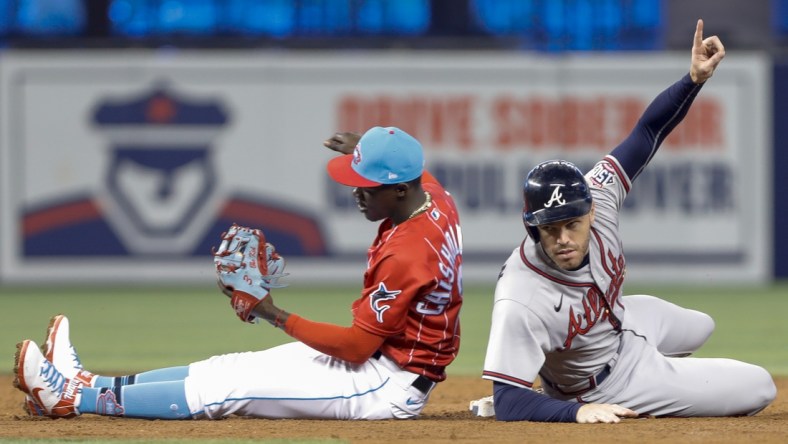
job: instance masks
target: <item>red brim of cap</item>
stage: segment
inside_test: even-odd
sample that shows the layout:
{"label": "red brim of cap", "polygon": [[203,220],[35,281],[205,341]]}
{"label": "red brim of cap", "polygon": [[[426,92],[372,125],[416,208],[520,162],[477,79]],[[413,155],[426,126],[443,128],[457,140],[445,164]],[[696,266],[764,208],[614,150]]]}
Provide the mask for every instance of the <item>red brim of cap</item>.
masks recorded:
{"label": "red brim of cap", "polygon": [[346,186],[359,187],[376,187],[382,185],[380,183],[369,180],[360,175],[352,169],[351,164],[353,157],[352,153],[331,159],[327,165],[327,170],[330,177],[335,181]]}

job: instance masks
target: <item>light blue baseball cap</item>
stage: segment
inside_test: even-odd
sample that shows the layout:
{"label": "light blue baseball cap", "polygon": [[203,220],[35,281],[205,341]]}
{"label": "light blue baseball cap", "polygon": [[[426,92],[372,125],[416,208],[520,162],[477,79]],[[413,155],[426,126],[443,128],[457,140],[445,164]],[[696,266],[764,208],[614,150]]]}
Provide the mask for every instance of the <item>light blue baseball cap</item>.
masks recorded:
{"label": "light blue baseball cap", "polygon": [[344,185],[356,187],[370,187],[407,182],[422,176],[424,165],[424,159],[422,145],[416,139],[401,129],[394,127],[373,127],[362,136],[354,150],[353,154],[349,154],[332,159],[327,166],[328,173],[333,180]]}

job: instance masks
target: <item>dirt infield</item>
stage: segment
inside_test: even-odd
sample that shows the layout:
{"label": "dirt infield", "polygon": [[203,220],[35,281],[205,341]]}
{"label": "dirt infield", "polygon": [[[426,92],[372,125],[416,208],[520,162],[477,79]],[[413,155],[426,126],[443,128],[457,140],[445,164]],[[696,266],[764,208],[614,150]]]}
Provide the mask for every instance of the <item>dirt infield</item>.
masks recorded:
{"label": "dirt infield", "polygon": [[69,420],[55,420],[27,417],[21,407],[23,395],[13,387],[11,375],[0,375],[0,438],[34,438],[163,440],[180,439],[312,439],[354,442],[427,442],[434,443],[464,441],[471,442],[585,442],[628,442],[739,443],[785,443],[788,435],[788,378],[777,379],[778,398],[770,407],[754,417],[736,418],[669,419],[631,419],[615,425],[548,424],[536,423],[500,423],[490,419],[473,417],[467,409],[469,400],[486,395],[491,383],[472,377],[451,377],[435,389],[428,406],[420,419],[407,421],[334,421],[312,420],[266,420],[235,418],[217,421],[168,421],[108,418],[89,415]]}

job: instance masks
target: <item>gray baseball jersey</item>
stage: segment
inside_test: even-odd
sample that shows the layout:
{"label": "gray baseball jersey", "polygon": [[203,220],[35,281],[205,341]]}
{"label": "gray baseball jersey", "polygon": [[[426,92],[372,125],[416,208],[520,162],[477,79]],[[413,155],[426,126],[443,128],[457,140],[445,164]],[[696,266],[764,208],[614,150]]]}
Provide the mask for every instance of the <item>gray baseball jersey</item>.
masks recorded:
{"label": "gray baseball jersey", "polygon": [[538,373],[570,391],[573,386],[587,384],[589,377],[598,373],[616,355],[624,312],[620,299],[625,270],[625,263],[618,231],[618,212],[630,184],[616,175],[617,162],[609,155],[586,176],[591,188],[596,216],[592,226],[589,250],[589,264],[576,271],[564,271],[554,266],[538,244],[529,235],[508,259],[496,287],[492,326],[483,377],[525,387],[531,387]]}
{"label": "gray baseball jersey", "polygon": [[487,379],[530,389],[540,375],[547,396],[570,401],[620,404],[641,414],[683,416],[721,416],[757,413],[775,398],[775,387],[770,375],[761,367],[729,359],[702,359],[681,357],[696,351],[712,333],[715,324],[709,316],[650,296],[643,295],[622,297],[622,286],[627,270],[618,229],[620,208],[632,183],[615,157],[608,155],[586,175],[595,206],[595,218],[591,228],[588,264],[575,271],[566,271],[555,266],[532,237],[528,236],[506,261],[496,286],[491,329],[483,375]]}

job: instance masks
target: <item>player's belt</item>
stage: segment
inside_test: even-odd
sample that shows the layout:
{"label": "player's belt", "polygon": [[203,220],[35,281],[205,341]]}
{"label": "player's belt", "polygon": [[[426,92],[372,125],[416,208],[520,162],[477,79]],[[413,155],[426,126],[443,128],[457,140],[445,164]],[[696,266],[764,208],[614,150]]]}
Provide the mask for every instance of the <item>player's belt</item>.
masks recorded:
{"label": "player's belt", "polygon": [[[436,384],[432,380],[423,375],[418,375],[411,385],[418,390],[424,394],[427,395],[432,388]],[[372,359],[379,360],[383,355],[379,350],[372,355]]]}
{"label": "player's belt", "polygon": [[573,396],[579,396],[599,386],[610,374],[620,355],[621,350],[623,346],[623,341],[619,336],[619,344],[616,352],[613,357],[604,367],[604,368],[595,375],[588,377],[586,381],[580,383],[562,387],[550,381],[540,373],[543,384],[555,390],[564,395]]}
{"label": "player's belt", "polygon": [[599,373],[588,378],[588,385],[580,390],[570,391],[564,391],[557,385],[553,383],[540,374],[543,383],[553,389],[564,395],[577,396],[581,395],[595,388],[603,382],[610,374],[612,367],[607,363],[604,368]]}

